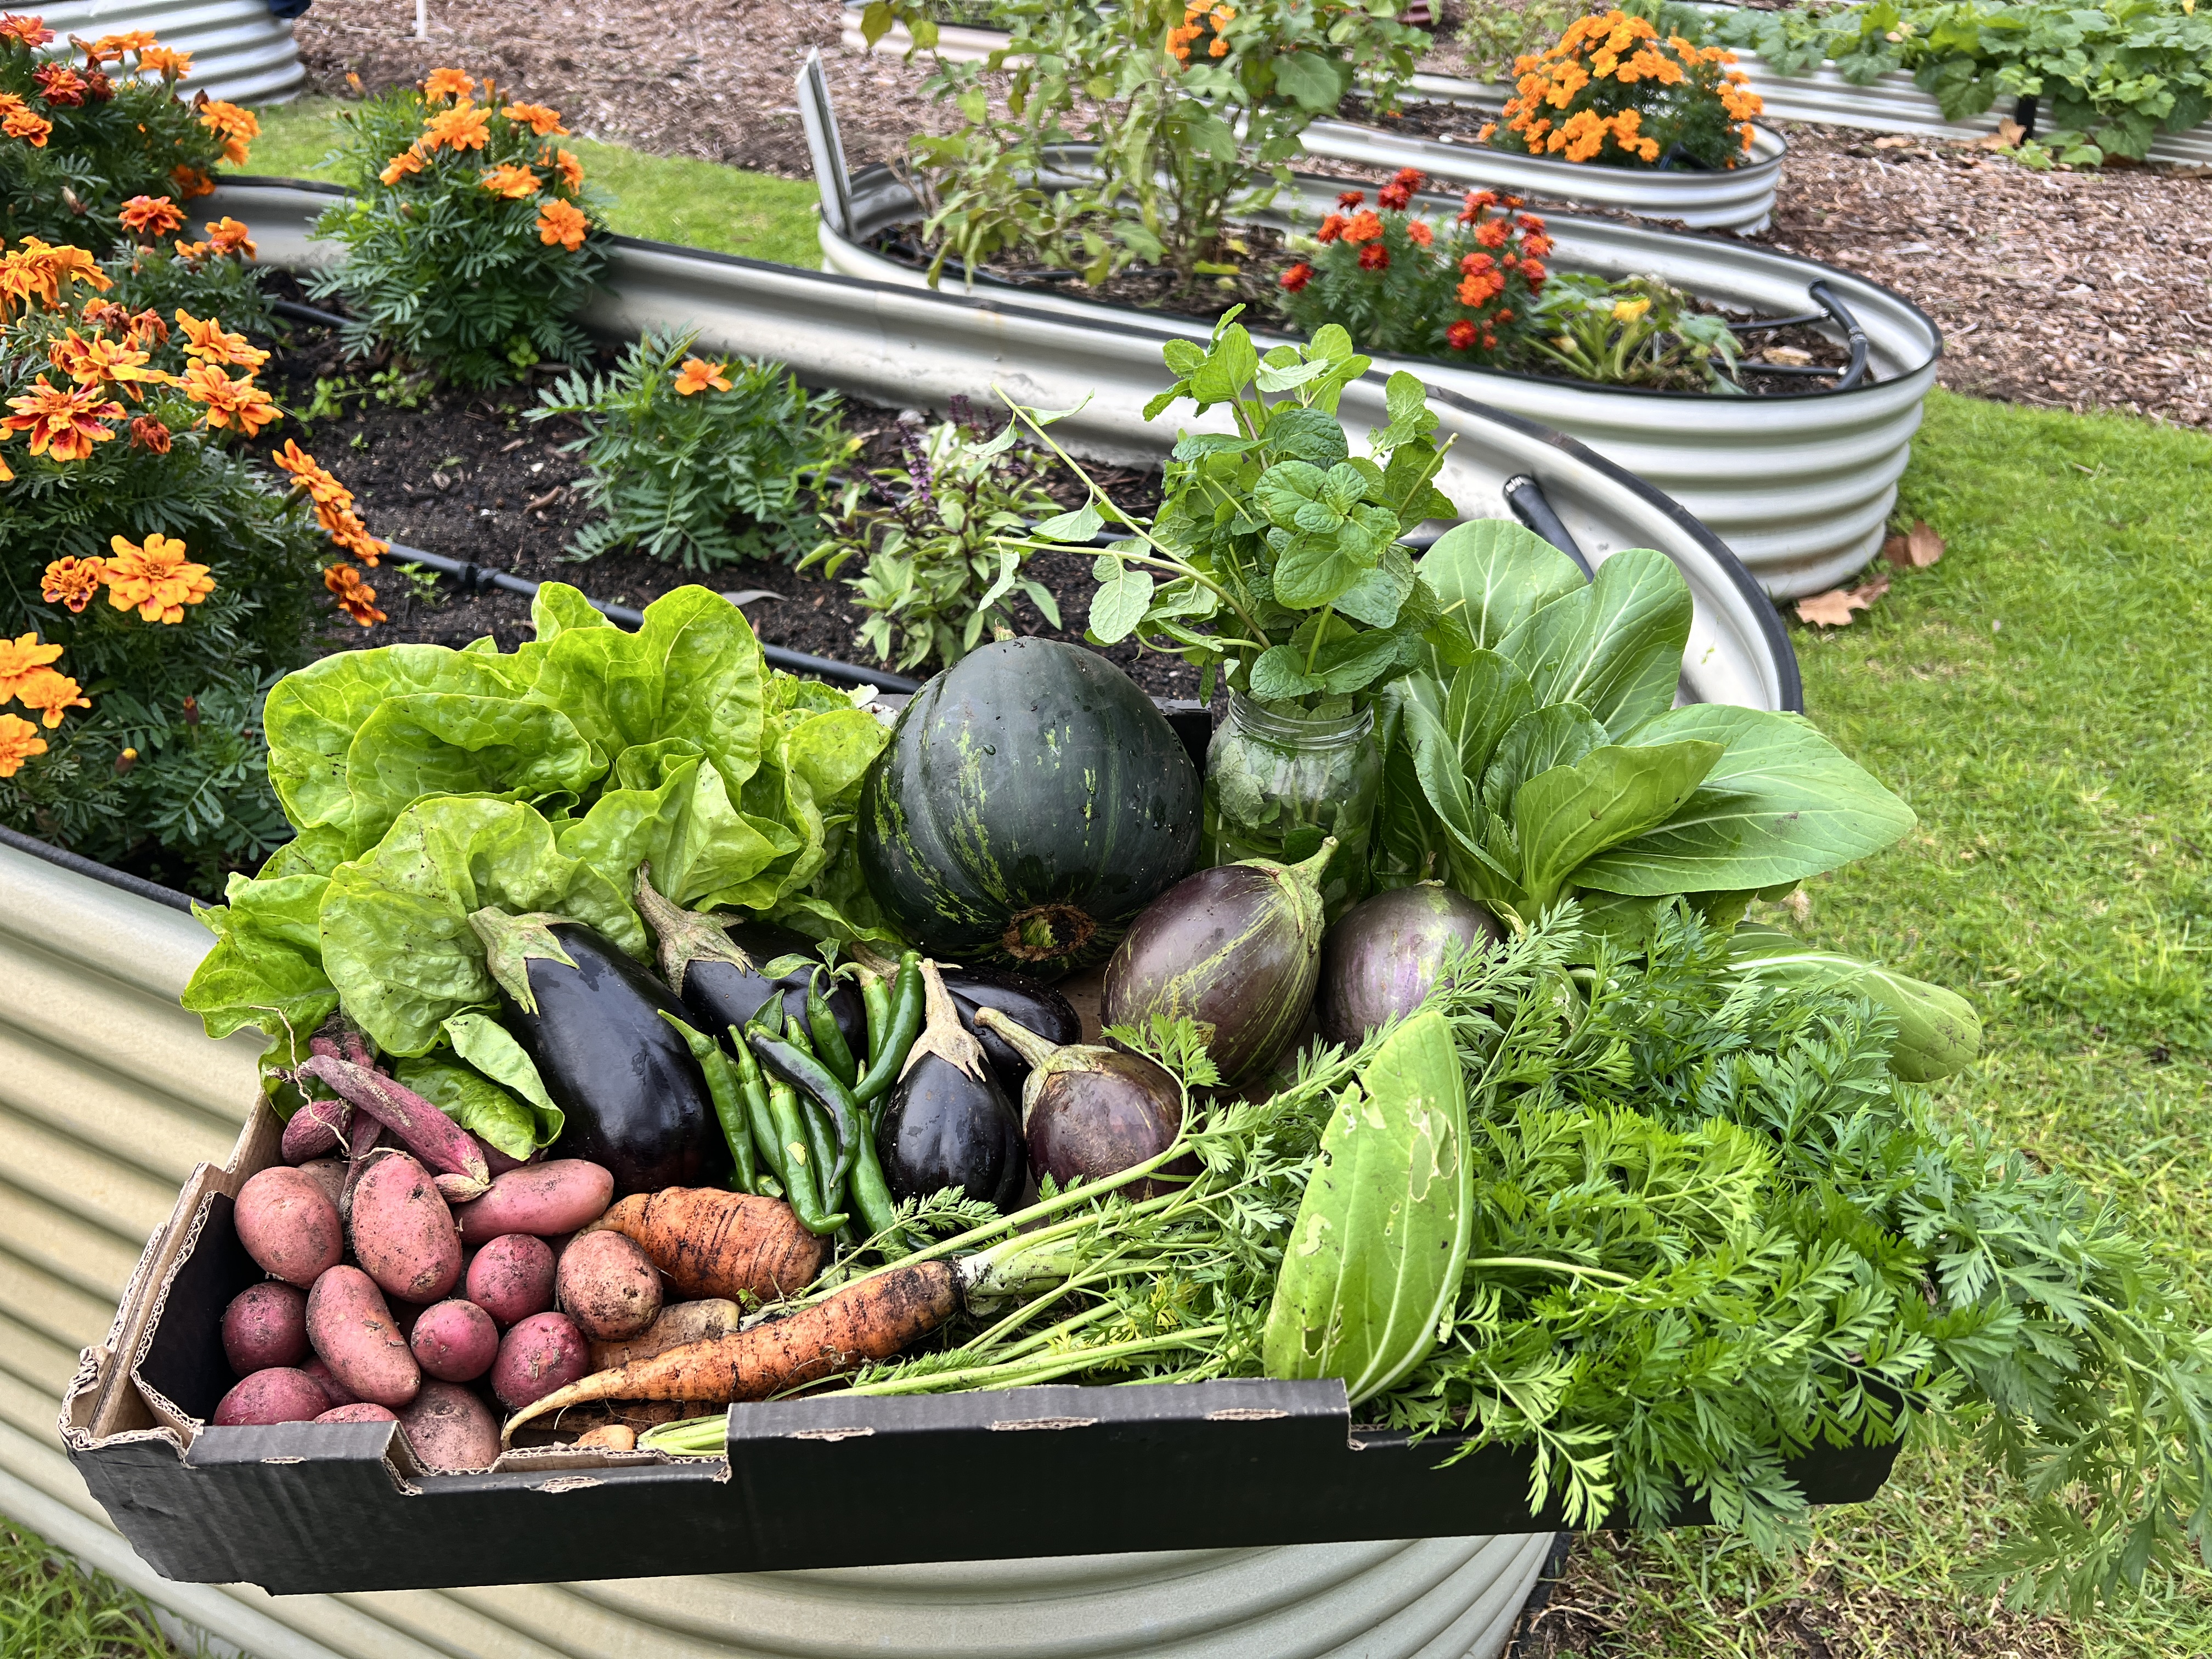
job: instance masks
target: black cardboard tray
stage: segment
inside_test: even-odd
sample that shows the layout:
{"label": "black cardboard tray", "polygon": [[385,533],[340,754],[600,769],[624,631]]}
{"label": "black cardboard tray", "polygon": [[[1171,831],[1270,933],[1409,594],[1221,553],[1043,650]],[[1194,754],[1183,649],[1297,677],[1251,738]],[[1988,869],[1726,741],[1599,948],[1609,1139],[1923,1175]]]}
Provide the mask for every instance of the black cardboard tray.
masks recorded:
{"label": "black cardboard tray", "polygon": [[[1557,1509],[1530,1512],[1528,1455],[1491,1447],[1442,1468],[1459,1443],[1353,1427],[1340,1382],[1253,1381],[1115,1388],[1055,1386],[926,1397],[804,1400],[732,1407],[727,1462],[554,1449],[512,1453],[491,1473],[422,1474],[388,1424],[195,1429],[181,1455],[174,1430],[64,1437],[93,1493],[137,1550],[162,1575],[182,1582],[251,1582],[278,1595],[1558,1530]],[[236,1243],[228,1194],[217,1188],[179,1207],[179,1254],[135,1291],[154,1301],[135,1365],[111,1379],[155,1401],[168,1421],[204,1424],[230,1381],[217,1328],[227,1300],[262,1275]],[[1788,1467],[1813,1503],[1864,1502],[1887,1478],[1898,1446],[1814,1449]],[[1709,1519],[1693,1499],[1674,1518],[1686,1526]]]}

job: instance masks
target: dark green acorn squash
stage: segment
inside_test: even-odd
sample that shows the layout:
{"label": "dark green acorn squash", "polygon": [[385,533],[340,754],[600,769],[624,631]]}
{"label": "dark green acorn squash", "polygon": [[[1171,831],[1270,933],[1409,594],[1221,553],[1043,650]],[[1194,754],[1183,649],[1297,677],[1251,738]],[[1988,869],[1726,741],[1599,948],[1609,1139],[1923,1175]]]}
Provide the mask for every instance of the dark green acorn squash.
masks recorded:
{"label": "dark green acorn squash", "polygon": [[964,963],[1000,963],[1050,978],[1106,956],[1139,911],[1188,871],[1198,847],[1201,781],[1187,750],[1159,710],[1121,671],[1095,653],[1059,641],[1023,638],[985,645],[928,682],[902,712],[889,744],[867,774],[860,808],[860,858],[869,886],[890,918],[935,956]]}

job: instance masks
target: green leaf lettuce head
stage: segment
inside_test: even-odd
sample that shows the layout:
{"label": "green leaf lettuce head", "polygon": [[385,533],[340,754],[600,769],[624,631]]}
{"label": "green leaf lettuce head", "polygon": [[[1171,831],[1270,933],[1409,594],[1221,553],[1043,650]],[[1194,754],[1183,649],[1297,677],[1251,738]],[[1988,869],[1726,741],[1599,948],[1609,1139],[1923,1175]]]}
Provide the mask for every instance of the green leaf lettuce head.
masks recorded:
{"label": "green leaf lettuce head", "polygon": [[627,897],[637,867],[649,861],[659,888],[679,904],[769,909],[799,898],[829,864],[884,730],[836,690],[768,671],[744,614],[719,595],[690,586],[656,599],[635,634],[613,627],[573,588],[548,583],[533,605],[537,637],[507,654],[483,641],[461,651],[414,645],[337,654],[282,680],[269,697],[272,776],[298,836],[252,879],[234,878],[226,906],[200,913],[218,939],[184,995],[216,1036],[257,1024],[281,1044],[298,1044],[339,1002],[382,1049],[416,1058],[451,1048],[544,1113],[509,1057],[489,1060],[458,1039],[456,1019],[496,1001],[468,915],[486,906],[562,915],[591,926],[643,961],[647,936]]}

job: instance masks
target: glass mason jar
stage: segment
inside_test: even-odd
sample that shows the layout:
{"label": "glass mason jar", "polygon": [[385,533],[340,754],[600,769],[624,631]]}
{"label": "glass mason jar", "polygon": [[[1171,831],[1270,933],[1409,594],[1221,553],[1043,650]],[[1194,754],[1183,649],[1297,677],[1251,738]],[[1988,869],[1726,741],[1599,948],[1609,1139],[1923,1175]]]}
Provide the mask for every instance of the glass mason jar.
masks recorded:
{"label": "glass mason jar", "polygon": [[1364,702],[1345,715],[1315,718],[1263,707],[1232,689],[1227,691],[1226,715],[1210,739],[1204,788],[1201,863],[1209,866],[1258,857],[1293,865],[1313,856],[1326,836],[1335,836],[1339,844],[1323,873],[1322,890],[1329,922],[1364,896],[1372,820],[1381,787],[1383,761],[1374,738],[1375,709]]}

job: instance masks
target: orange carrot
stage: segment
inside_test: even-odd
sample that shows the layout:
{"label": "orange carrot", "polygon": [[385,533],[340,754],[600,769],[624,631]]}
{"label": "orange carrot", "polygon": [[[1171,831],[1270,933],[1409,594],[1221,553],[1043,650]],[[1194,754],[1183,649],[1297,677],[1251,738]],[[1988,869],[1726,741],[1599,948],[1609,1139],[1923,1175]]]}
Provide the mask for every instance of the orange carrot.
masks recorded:
{"label": "orange carrot", "polygon": [[795,1294],[812,1281],[824,1264],[830,1243],[802,1227],[789,1206],[782,1201],[714,1188],[671,1188],[654,1193],[633,1194],[611,1206],[595,1225],[620,1233],[635,1242],[681,1297],[736,1298],[744,1294],[765,1302]]}
{"label": "orange carrot", "polygon": [[616,1400],[717,1402],[760,1400],[897,1353],[948,1319],[960,1304],[957,1269],[947,1261],[932,1261],[875,1273],[785,1318],[767,1320],[739,1333],[681,1346],[620,1368],[588,1376],[527,1406],[507,1423],[506,1435],[535,1417],[586,1402]]}

